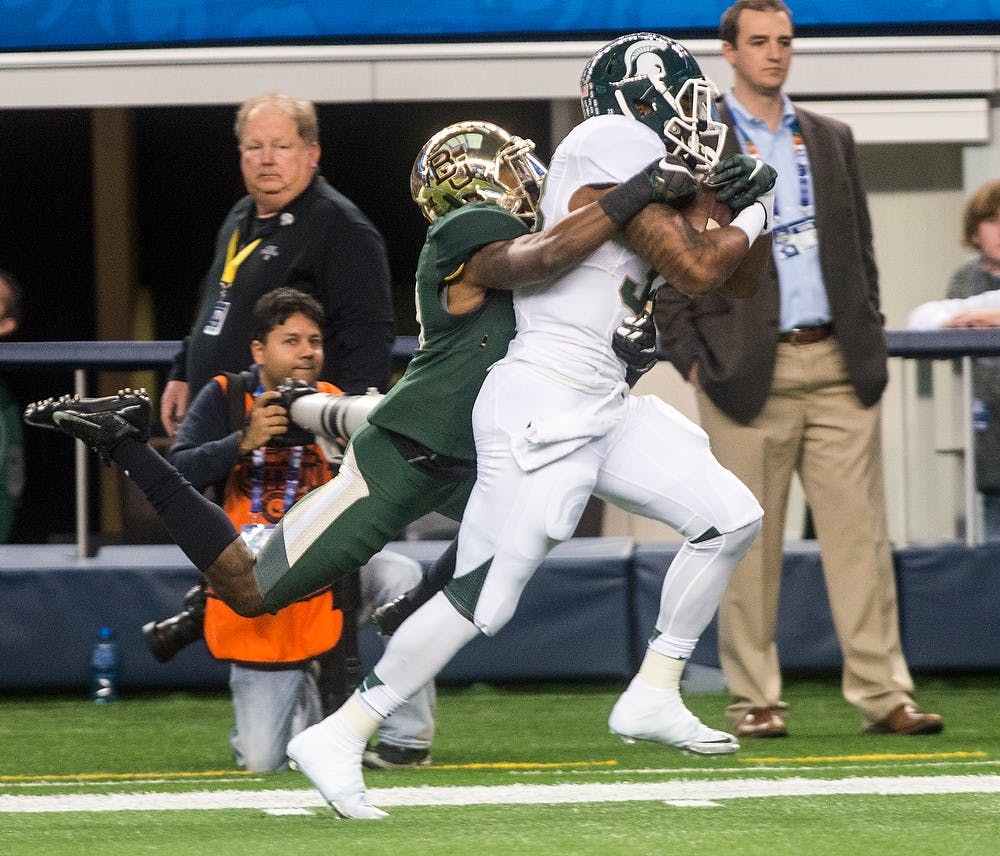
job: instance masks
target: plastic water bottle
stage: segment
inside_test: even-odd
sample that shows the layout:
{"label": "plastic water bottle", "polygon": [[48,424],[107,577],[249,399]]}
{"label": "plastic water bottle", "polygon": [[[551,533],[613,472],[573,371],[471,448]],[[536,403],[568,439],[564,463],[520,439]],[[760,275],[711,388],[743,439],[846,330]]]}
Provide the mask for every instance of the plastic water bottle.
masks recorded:
{"label": "plastic water bottle", "polygon": [[982,432],[987,430],[989,426],[989,418],[990,414],[986,405],[981,399],[974,398],[972,404],[972,422],[973,430],[977,432]]}
{"label": "plastic water bottle", "polygon": [[117,679],[118,653],[112,630],[105,626],[99,629],[97,638],[93,647],[91,658],[92,679],[91,698],[94,703],[103,704],[115,701],[117,697]]}

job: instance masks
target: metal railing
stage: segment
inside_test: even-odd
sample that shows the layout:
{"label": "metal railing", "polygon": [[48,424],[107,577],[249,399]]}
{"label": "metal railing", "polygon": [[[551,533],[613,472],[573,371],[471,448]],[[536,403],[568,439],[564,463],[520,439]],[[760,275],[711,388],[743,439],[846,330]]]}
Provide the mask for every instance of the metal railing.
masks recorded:
{"label": "metal railing", "polygon": [[[973,391],[972,386],[972,362],[974,358],[1000,355],[1000,328],[970,328],[966,329],[945,329],[929,331],[887,331],[889,356],[903,359],[909,363],[919,360],[958,360],[960,367],[960,383],[959,412],[961,442],[957,451],[961,457],[965,532],[965,541],[968,546],[979,545],[983,539],[977,507],[977,497],[974,446],[975,442],[972,414]],[[906,409],[910,398],[903,395],[904,417],[908,416]]]}
{"label": "metal railing", "polygon": [[[906,360],[959,360],[961,365],[962,439],[960,453],[963,457],[963,470],[966,540],[970,546],[982,542],[976,511],[976,499],[971,367],[973,358],[1000,355],[1000,328],[922,331],[887,331],[889,356]],[[75,394],[88,396],[88,373],[96,371],[122,371],[162,368],[171,365],[181,346],[180,341],[156,341],[148,342],[114,341],[97,342],[78,341],[74,342],[0,342],[0,369],[29,370],[65,369],[73,372]],[[89,518],[88,514],[89,454],[81,442],[75,450],[76,545],[79,555],[86,556],[89,550]],[[394,345],[393,358],[397,364],[406,364],[417,343],[416,337],[398,337]],[[62,390],[40,391],[40,397],[50,393],[58,394]]]}
{"label": "metal railing", "polygon": [[[72,341],[68,342],[0,342],[0,369],[31,370],[65,369],[73,373],[75,394],[86,397],[89,393],[88,374],[95,371],[126,371],[165,368],[172,364],[182,345],[181,341],[101,341]],[[89,477],[90,455],[83,443],[77,443],[74,451],[75,527],[77,552],[80,557],[89,556]],[[395,362],[406,363],[416,346],[416,337],[398,337],[394,345],[392,355]],[[39,398],[54,394],[61,394],[64,390],[39,391]]]}

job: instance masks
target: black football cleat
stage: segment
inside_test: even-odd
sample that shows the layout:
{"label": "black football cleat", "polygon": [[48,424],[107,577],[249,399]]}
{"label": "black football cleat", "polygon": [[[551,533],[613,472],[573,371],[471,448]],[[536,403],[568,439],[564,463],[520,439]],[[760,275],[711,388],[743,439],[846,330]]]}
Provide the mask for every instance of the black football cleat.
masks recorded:
{"label": "black football cleat", "polygon": [[111,450],[123,439],[131,436],[144,443],[149,437],[150,399],[144,390],[123,389],[115,395],[97,398],[82,398],[78,396],[65,396],[47,399],[29,405],[24,412],[24,420],[28,425],[56,430],[81,440],[106,460]]}

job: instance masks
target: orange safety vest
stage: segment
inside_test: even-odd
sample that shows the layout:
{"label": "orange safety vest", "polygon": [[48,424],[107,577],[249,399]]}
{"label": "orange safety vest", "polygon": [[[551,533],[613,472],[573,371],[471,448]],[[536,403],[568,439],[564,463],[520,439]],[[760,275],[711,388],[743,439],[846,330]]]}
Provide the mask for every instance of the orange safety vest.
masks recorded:
{"label": "orange safety vest", "polygon": [[[335,647],[341,636],[344,618],[342,610],[334,608],[332,591],[327,589],[283,608],[276,614],[250,618],[239,616],[209,590],[205,614],[204,637],[210,651],[216,659],[257,664],[289,664],[305,661]],[[241,460],[229,475],[226,482],[224,508],[238,530],[250,523],[275,524],[284,514],[283,501],[289,454],[289,449],[267,448],[265,452],[263,508],[258,521],[250,511],[252,466],[248,460]],[[303,447],[296,499],[330,480],[334,475],[318,444]],[[338,394],[342,391],[330,383],[321,382],[317,384],[318,391]],[[214,378],[228,395],[228,379],[224,374]],[[253,406],[253,396],[246,392],[244,414]]]}

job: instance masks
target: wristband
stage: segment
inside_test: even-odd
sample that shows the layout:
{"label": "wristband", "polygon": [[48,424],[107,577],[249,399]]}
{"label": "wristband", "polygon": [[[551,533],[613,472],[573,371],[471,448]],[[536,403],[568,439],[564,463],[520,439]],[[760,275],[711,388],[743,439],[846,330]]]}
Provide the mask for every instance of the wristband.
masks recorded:
{"label": "wristband", "polygon": [[636,175],[607,192],[598,200],[598,204],[619,230],[623,227],[649,203],[653,200],[653,191],[648,175],[643,172]]}
{"label": "wristband", "polygon": [[741,210],[731,221],[730,225],[743,231],[747,236],[750,245],[752,245],[763,229],[766,224],[766,212],[763,204],[756,200],[753,204]]}

